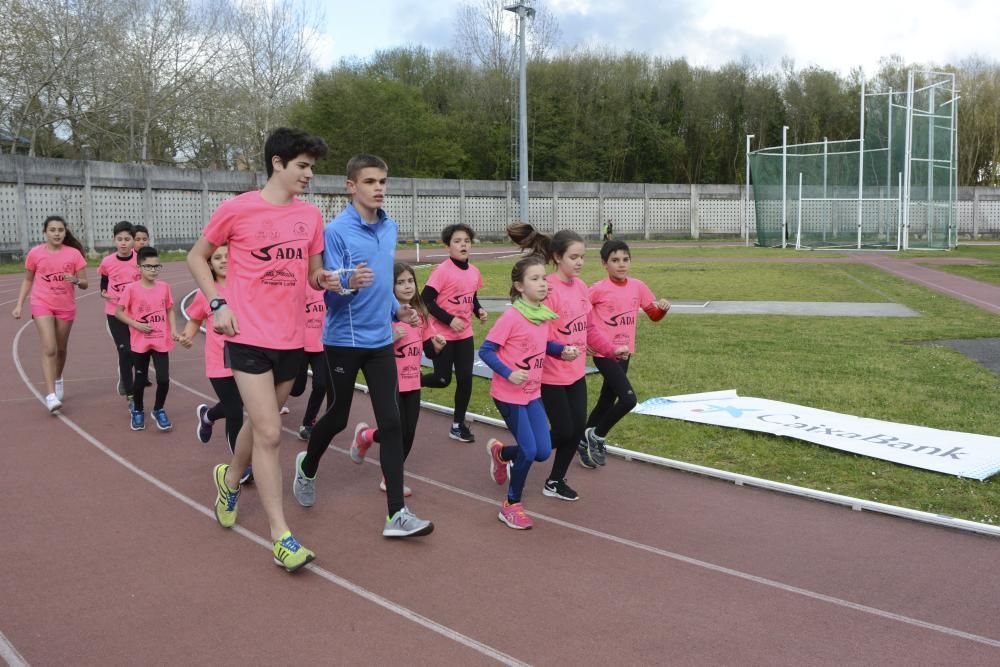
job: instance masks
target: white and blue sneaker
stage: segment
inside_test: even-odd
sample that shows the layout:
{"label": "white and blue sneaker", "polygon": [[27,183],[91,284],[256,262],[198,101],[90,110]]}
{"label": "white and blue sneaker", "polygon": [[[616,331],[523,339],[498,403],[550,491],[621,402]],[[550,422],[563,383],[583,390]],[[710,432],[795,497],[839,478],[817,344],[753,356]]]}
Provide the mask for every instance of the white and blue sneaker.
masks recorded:
{"label": "white and blue sneaker", "polygon": [[154,410],[151,411],[151,416],[154,420],[158,429],[162,431],[168,431],[172,429],[172,424],[167,416],[164,409]]}
{"label": "white and blue sneaker", "polygon": [[131,409],[131,430],[136,431],[145,430],[145,425],[144,412],[140,410]]}

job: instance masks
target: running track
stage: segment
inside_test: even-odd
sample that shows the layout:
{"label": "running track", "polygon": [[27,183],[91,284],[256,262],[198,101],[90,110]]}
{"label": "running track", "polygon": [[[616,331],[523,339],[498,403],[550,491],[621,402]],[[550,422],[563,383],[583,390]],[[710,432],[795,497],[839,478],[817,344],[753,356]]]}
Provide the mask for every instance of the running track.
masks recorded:
{"label": "running track", "polygon": [[[251,486],[242,497],[239,529],[225,532],[212,518],[212,465],[226,459],[221,430],[207,447],[194,440],[194,407],[213,393],[202,375],[201,346],[171,354],[173,385],[167,405],[176,431],[132,433],[123,401],[115,394],[114,355],[94,289],[81,301],[71,342],[63,417],[49,417],[36,394],[41,377],[37,339],[29,321],[4,317],[0,417],[5,425],[0,473],[0,517],[6,538],[0,544],[0,656],[12,664],[255,664],[272,661],[312,664],[933,664],[1000,665],[1000,577],[996,576],[998,540],[728,484],[671,470],[614,460],[597,472],[573,466],[569,477],[583,499],[568,504],[540,496],[541,470],[533,469],[524,501],[537,520],[534,531],[514,532],[495,520],[502,491],[488,479],[484,440],[507,435],[480,423],[475,446],[448,440],[446,417],[425,412],[407,473],[414,511],[435,521],[436,533],[418,541],[385,541],[379,533],[385,510],[376,465],[353,466],[340,436],[321,466],[316,507],[301,509],[290,496],[292,458],[302,445],[291,433],[298,423],[300,402],[293,402],[282,450],[288,518],[301,540],[319,553],[315,565],[293,577],[270,564],[266,523]],[[170,264],[164,274],[177,299],[193,286],[183,264]],[[353,418],[371,419],[367,396],[357,396]],[[0,293],[18,285],[20,276],[0,276]]]}

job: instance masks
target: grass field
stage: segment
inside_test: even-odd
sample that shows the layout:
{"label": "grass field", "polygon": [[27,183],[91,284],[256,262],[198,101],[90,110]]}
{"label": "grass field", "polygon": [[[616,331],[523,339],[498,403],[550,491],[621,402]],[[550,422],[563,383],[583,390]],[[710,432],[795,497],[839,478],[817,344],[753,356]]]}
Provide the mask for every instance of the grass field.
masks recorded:
{"label": "grass field", "polygon": [[[637,349],[629,374],[640,398],[735,388],[743,395],[786,401],[860,416],[945,429],[1000,436],[1000,387],[997,376],[949,348],[928,344],[927,340],[997,336],[998,317],[866,266],[854,264],[775,264],[647,261],[648,251],[634,253],[633,274],[647,282],[656,295],[675,300],[771,300],[899,302],[922,314],[920,318],[845,318],[770,316],[673,315],[656,324],[640,316]],[[608,440],[621,446],[669,458],[841,494],[994,524],[1000,523],[1000,482],[964,480],[826,448],[792,439],[640,415],[628,415],[612,432]],[[484,277],[483,296],[507,294],[511,260],[477,262]],[[656,250],[659,255],[760,257],[762,249],[673,248]],[[485,380],[476,379],[470,410],[498,418]],[[589,251],[583,279],[589,282],[604,276],[596,253]],[[452,406],[453,389],[423,391],[425,400]],[[600,388],[599,376],[588,379],[591,406]],[[976,250],[1000,263],[1000,250]],[[475,325],[478,346],[489,326]],[[594,474],[574,465],[571,475]],[[427,268],[418,275],[421,285],[429,273]]]}

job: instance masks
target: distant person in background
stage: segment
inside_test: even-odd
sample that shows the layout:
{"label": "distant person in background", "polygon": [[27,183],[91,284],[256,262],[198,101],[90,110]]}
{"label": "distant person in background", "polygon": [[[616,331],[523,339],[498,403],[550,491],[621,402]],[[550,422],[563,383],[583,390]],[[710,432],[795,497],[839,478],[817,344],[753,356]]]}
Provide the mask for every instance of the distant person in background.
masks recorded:
{"label": "distant person in background", "polygon": [[601,231],[602,241],[607,241],[612,240],[613,236],[613,227],[612,222],[609,218],[602,226]]}
{"label": "distant person in background", "polygon": [[64,219],[59,216],[50,216],[42,223],[45,242],[32,248],[27,255],[25,263],[25,275],[12,314],[15,319],[20,319],[24,302],[30,291],[31,295],[30,312],[41,342],[43,375],[47,393],[45,399],[46,406],[51,413],[61,409],[64,389],[63,372],[67,357],[68,340],[76,314],[75,287],[87,290],[86,261],[82,252],[82,245],[69,230]]}

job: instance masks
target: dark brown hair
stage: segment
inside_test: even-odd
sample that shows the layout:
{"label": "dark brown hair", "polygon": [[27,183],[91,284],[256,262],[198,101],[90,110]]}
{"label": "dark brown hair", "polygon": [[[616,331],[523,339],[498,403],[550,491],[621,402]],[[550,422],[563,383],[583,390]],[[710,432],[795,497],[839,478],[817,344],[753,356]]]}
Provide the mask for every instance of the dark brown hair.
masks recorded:
{"label": "dark brown hair", "polygon": [[562,257],[573,243],[584,243],[583,238],[577,233],[571,230],[560,230],[551,237],[537,231],[530,224],[519,222],[507,226],[507,233],[510,238],[523,249],[527,249],[534,253],[542,256],[546,262],[555,262],[557,257]]}
{"label": "dark brown hair", "polygon": [[517,261],[512,268],[511,275],[511,282],[510,297],[512,302],[521,296],[514,285],[515,282],[523,282],[524,276],[528,268],[535,266],[545,266],[546,261],[541,254],[531,254]]}
{"label": "dark brown hair", "polygon": [[394,292],[395,282],[402,273],[407,272],[413,276],[416,289],[413,297],[408,305],[414,308],[426,321],[429,316],[429,313],[421,296],[419,286],[416,282],[416,277],[415,272],[411,265],[405,262],[399,261],[395,261],[393,269],[393,290]]}
{"label": "dark brown hair", "polygon": [[43,232],[46,232],[50,222],[56,221],[60,222],[64,225],[65,233],[63,241],[63,245],[75,248],[82,254],[84,254],[84,250],[82,244],[71,232],[64,218],[57,215],[50,215],[45,220],[43,224]]}

